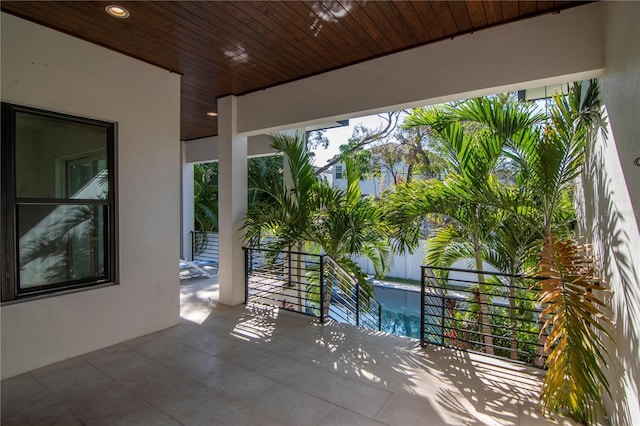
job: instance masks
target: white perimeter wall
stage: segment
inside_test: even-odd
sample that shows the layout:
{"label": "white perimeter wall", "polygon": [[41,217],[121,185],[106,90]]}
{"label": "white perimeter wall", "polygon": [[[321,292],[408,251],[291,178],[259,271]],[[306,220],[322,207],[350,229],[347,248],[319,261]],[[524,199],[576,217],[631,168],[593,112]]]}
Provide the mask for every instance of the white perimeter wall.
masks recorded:
{"label": "white perimeter wall", "polygon": [[1,17],[1,97],[5,101],[104,120],[118,122],[119,239],[120,285],[9,305],[1,307],[1,377],[5,378],[176,324],[179,320],[178,272],[180,207],[179,76],[119,54],[3,13]]}
{"label": "white perimeter wall", "polygon": [[591,157],[583,180],[584,202],[583,210],[584,216],[583,231],[587,239],[593,242],[608,284],[612,291],[611,310],[616,325],[613,330],[616,346],[610,348],[611,363],[608,373],[613,399],[605,398],[608,415],[613,425],[640,425],[640,235],[639,231],[640,213],[640,168],[633,163],[640,155],[640,2],[610,2],[606,4],[605,27],[606,71],[601,80],[602,100],[606,107],[610,123],[608,140],[599,139],[592,148]]}

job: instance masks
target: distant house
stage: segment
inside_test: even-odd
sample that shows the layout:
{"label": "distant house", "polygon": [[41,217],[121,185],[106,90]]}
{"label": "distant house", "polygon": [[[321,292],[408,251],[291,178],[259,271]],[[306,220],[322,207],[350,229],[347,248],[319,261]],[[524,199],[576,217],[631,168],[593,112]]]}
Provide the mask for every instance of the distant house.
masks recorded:
{"label": "distant house", "polygon": [[[388,148],[392,145],[392,149],[401,149],[401,145],[394,143],[390,143],[385,145],[370,148],[371,156],[372,173],[360,181],[360,186],[362,195],[372,195],[377,196],[394,185],[406,181],[409,171],[409,166],[403,161],[399,161],[389,164],[381,153],[381,148]],[[347,184],[346,169],[344,163],[339,163],[334,166],[332,175],[334,186],[345,190]]]}

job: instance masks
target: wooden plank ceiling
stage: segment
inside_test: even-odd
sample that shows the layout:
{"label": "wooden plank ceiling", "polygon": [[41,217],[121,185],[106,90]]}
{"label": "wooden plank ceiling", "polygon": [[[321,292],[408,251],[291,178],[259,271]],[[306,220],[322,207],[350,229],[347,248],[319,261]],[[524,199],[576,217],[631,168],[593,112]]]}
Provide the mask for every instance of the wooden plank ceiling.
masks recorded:
{"label": "wooden plank ceiling", "polygon": [[[508,22],[556,11],[584,3],[572,1],[250,1],[204,1],[114,2],[88,1],[1,1],[2,11],[24,18],[181,74],[181,139],[188,140],[217,134],[217,119],[209,117],[205,113],[217,110],[216,98],[230,94],[239,95],[335,69],[384,55]],[[129,19],[116,19],[105,13],[105,6],[116,3],[130,11]]]}

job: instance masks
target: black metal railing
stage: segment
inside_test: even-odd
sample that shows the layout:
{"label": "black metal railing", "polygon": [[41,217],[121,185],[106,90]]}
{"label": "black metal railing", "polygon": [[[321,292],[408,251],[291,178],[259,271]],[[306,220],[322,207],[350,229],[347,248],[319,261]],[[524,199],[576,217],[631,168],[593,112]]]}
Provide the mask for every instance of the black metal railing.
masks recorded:
{"label": "black metal railing", "polygon": [[372,283],[366,287],[362,286],[353,276],[346,271],[332,258],[327,256],[325,262],[325,274],[326,280],[330,285],[331,298],[330,296],[329,316],[334,319],[340,322],[347,323],[370,329],[381,330],[381,306],[374,296]]}
{"label": "black metal railing", "polygon": [[539,291],[537,278],[493,272],[426,266],[421,266],[421,345],[433,344],[482,353],[527,363],[541,367],[545,364],[542,348],[545,336],[540,337],[540,304],[537,302]]}
{"label": "black metal railing", "polygon": [[192,260],[197,261],[206,262],[217,266],[219,262],[219,238],[218,233],[213,232],[191,231]]}
{"label": "black metal railing", "polygon": [[266,247],[245,247],[245,273],[246,302],[276,306],[282,309],[316,317],[323,321],[327,318],[369,329],[381,330],[381,306],[374,298],[372,288],[365,288],[329,256],[313,254],[289,250],[279,250]]}

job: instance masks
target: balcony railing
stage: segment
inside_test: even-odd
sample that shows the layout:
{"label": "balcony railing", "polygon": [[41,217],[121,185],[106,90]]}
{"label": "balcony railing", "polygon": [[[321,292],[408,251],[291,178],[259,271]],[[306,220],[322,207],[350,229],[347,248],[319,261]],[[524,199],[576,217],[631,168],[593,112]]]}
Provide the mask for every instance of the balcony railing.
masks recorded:
{"label": "balcony railing", "polygon": [[321,322],[328,318],[338,322],[347,323],[369,329],[381,330],[381,305],[376,301],[371,288],[364,287],[329,256],[292,251],[277,250],[264,247],[245,247],[246,283],[246,293],[245,298],[247,302],[276,306],[283,309],[319,318]]}
{"label": "balcony railing", "polygon": [[218,233],[197,231],[191,231],[192,253],[192,261],[200,261],[210,263],[214,265],[218,265],[219,259],[219,238]]}
{"label": "balcony railing", "polygon": [[501,357],[542,367],[544,363],[543,350],[544,336],[540,336],[540,305],[537,301],[539,291],[537,278],[493,272],[422,266],[421,281],[421,345],[434,344]]}

